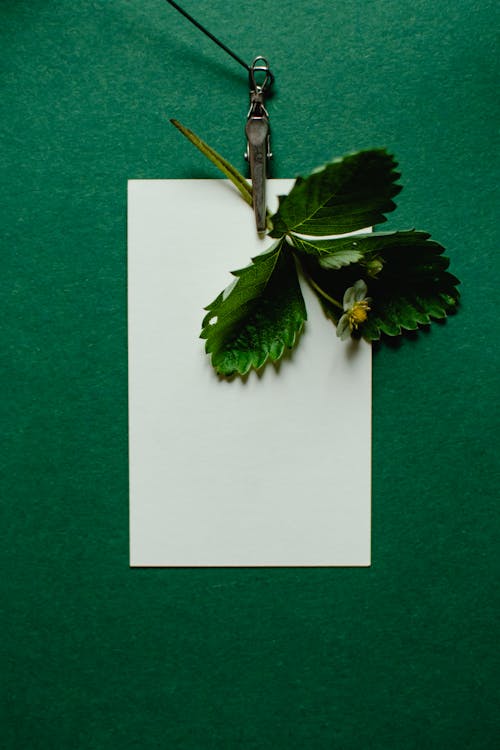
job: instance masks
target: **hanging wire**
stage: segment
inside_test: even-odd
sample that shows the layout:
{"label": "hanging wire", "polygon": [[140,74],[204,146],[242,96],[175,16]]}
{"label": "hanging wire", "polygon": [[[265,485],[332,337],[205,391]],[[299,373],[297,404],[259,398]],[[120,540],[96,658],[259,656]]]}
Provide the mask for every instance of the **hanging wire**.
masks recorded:
{"label": "hanging wire", "polygon": [[251,68],[247,63],[216,37],[201,24],[182,8],[173,0],[166,0],[170,5],[180,13],[196,27],[200,30],[243,67],[250,73]]}

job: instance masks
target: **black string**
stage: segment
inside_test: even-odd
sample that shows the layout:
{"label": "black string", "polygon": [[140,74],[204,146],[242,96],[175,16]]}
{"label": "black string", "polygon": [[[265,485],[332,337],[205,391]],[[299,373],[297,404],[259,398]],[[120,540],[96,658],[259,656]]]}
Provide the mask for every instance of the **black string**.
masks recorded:
{"label": "black string", "polygon": [[194,25],[226,52],[236,61],[248,71],[250,72],[250,66],[211,33],[176,3],[172,0],[166,0],[171,6],[179,12]]}

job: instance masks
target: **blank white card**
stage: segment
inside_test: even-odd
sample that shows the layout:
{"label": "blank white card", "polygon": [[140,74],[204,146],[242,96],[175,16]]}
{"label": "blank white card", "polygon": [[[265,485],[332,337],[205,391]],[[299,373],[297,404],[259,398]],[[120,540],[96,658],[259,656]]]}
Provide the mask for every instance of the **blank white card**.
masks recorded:
{"label": "blank white card", "polygon": [[[371,347],[363,342],[340,342],[311,290],[302,284],[309,318],[296,348],[278,365],[268,364],[259,372],[252,371],[247,378],[220,379],[214,372],[199,336],[204,307],[234,278],[228,272],[245,266],[272,243],[256,236],[252,210],[226,180],[133,180],[129,182],[128,225],[130,523],[132,566],[366,566],[370,564],[371,360]],[[268,202],[275,208],[277,195],[289,192],[292,180],[273,180],[268,183]]]}

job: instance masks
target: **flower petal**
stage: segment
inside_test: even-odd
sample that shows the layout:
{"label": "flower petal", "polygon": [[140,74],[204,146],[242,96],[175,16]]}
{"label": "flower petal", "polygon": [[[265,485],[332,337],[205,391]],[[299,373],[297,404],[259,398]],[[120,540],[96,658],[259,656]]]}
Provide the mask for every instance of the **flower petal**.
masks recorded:
{"label": "flower petal", "polygon": [[346,340],[350,335],[351,331],[349,323],[349,316],[345,314],[341,316],[338,322],[336,330],[336,335],[342,340]]}
{"label": "flower petal", "polygon": [[362,300],[366,297],[367,291],[367,284],[361,279],[356,281],[353,287],[355,301],[358,302]]}
{"label": "flower petal", "polygon": [[343,307],[344,311],[349,310],[353,305],[355,301],[355,290],[354,286],[348,288],[345,292],[343,298]]}

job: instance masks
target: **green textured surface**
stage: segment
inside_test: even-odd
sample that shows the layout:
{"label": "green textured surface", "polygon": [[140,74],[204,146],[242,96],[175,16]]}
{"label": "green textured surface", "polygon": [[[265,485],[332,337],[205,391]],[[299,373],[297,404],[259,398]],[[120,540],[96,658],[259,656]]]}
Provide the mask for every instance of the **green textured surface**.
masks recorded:
{"label": "green textured surface", "polygon": [[126,319],[126,179],[219,176],[166,120],[176,116],[243,169],[243,127],[247,104],[245,73],[161,0],[89,2],[3,0],[1,5],[2,91],[2,360],[2,498],[1,595],[2,747],[12,750],[200,748],[381,750],[494,747],[497,733],[498,608],[497,489],[498,358],[496,315],[498,288],[496,189],[498,154],[494,31],[499,19],[496,1],[436,3],[432,0],[249,1],[185,0],[185,5],[245,58],[267,53],[278,80],[271,106],[275,177],[287,177],[353,149],[385,145],[399,157],[405,187],[385,228],[420,226],[444,244],[463,285],[460,314],[396,347],[380,347],[374,358],[373,564],[371,569],[128,570]]}

